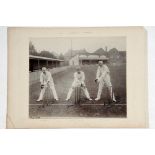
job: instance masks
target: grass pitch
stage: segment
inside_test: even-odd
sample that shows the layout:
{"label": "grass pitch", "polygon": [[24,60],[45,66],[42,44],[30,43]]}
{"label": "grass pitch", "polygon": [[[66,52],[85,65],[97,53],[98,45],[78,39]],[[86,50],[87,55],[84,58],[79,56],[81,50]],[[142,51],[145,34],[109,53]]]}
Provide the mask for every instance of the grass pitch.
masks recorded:
{"label": "grass pitch", "polygon": [[93,101],[89,101],[85,99],[85,97],[83,93],[81,93],[81,99],[80,104],[74,104],[74,92],[70,101],[68,102],[65,101],[69,88],[70,88],[73,81],[73,75],[75,71],[75,68],[69,68],[68,70],[58,73],[54,75],[53,76],[54,82],[59,99],[58,103],[53,100],[53,96],[46,92],[44,101],[42,102],[36,102],[37,99],[40,92],[40,83],[38,82],[30,86],[29,94],[29,114],[30,118],[54,117],[126,117],[126,82],[126,64],[121,64],[123,65],[119,65],[113,66],[114,65],[109,65],[110,72],[113,88],[117,101],[118,102],[114,105],[110,105],[110,101],[107,93],[107,89],[105,87],[103,90],[102,95],[102,99],[99,101],[94,101],[95,97],[96,99],[97,91],[98,87],[94,80],[95,80],[96,75],[97,65],[88,65],[82,66],[82,69],[85,73],[86,78],[85,82],[88,90]]}

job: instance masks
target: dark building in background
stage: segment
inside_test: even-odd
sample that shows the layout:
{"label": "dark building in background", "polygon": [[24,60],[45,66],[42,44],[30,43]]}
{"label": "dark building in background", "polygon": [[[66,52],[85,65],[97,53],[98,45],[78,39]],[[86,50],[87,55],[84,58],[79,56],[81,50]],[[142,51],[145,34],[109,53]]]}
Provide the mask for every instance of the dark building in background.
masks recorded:
{"label": "dark building in background", "polygon": [[57,59],[45,57],[30,55],[29,56],[29,71],[33,72],[34,71],[39,70],[43,67],[46,67],[50,69],[62,66],[64,61],[64,60]]}

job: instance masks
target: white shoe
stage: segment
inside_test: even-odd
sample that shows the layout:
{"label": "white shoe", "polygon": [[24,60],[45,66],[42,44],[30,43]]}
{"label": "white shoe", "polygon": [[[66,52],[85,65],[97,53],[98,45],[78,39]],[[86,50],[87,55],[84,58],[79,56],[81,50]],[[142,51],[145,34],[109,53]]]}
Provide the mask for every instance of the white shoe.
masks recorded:
{"label": "white shoe", "polygon": [[113,99],[113,102],[116,102],[116,99]]}
{"label": "white shoe", "polygon": [[57,99],[59,98],[55,99],[57,101],[60,99]]}
{"label": "white shoe", "polygon": [[100,98],[96,98],[95,101],[101,100],[100,99]]}
{"label": "white shoe", "polygon": [[38,102],[42,101],[42,99],[37,99],[39,100],[35,100]]}
{"label": "white shoe", "polygon": [[91,101],[93,99],[89,98],[87,99]]}
{"label": "white shoe", "polygon": [[70,99],[66,98],[66,102],[67,101]]}

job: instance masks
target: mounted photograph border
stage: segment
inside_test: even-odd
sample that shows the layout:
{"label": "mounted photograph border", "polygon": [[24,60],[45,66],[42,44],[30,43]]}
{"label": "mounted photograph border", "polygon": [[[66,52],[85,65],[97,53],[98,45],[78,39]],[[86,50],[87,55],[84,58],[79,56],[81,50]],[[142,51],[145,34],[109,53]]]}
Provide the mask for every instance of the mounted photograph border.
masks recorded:
{"label": "mounted photograph border", "polygon": [[[146,30],[142,27],[111,27],[99,28],[91,27],[85,28],[79,27],[75,28],[71,27],[61,28],[24,28],[20,28],[8,28],[8,101],[7,124],[7,128],[105,128],[126,128],[130,127],[133,128],[143,128],[148,127],[148,118],[147,95],[147,46],[146,42],[147,36]],[[38,38],[47,37],[109,37],[111,36],[125,36],[127,39],[127,50],[126,48],[127,54],[127,118],[61,118],[57,118],[35,119],[29,119],[28,115],[29,94],[29,52],[28,48],[29,42],[29,38],[34,37],[40,37]]]}

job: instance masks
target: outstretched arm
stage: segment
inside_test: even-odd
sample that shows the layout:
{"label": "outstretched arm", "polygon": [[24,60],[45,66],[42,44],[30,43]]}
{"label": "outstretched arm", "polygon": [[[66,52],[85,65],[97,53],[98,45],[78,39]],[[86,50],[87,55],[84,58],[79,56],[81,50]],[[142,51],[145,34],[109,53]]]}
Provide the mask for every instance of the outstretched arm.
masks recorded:
{"label": "outstretched arm", "polygon": [[109,73],[110,73],[109,69],[105,64],[104,69],[104,71],[101,76],[99,80],[104,79],[105,76]]}
{"label": "outstretched arm", "polygon": [[77,81],[78,81],[78,79],[76,73],[74,73],[74,80]]}
{"label": "outstretched arm", "polygon": [[107,71],[105,70],[99,78],[98,80],[101,81],[99,80],[104,79],[105,75],[106,77]]}
{"label": "outstretched arm", "polygon": [[42,86],[43,84],[43,76],[41,72],[40,77],[40,82]]}
{"label": "outstretched arm", "polygon": [[50,81],[52,78],[51,74],[52,73],[48,72],[48,77],[47,82],[51,82]]}
{"label": "outstretched arm", "polygon": [[40,77],[41,89],[45,88],[44,87],[43,74],[41,72]]}
{"label": "outstretched arm", "polygon": [[86,73],[82,72],[82,77],[81,81],[84,82],[85,80],[85,74]]}
{"label": "outstretched arm", "polygon": [[98,67],[96,75],[96,79],[98,80],[100,75],[100,72],[99,67]]}

